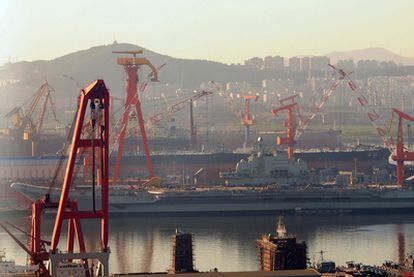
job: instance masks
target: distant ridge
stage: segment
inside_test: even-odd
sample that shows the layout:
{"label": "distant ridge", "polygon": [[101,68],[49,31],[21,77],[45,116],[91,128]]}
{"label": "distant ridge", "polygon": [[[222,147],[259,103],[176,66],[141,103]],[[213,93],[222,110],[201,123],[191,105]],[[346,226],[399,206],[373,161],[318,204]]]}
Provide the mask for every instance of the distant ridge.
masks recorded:
{"label": "distant ridge", "polygon": [[[67,95],[66,91],[69,89],[77,91],[76,82],[82,87],[97,78],[103,78],[114,94],[121,94],[124,89],[124,76],[123,69],[115,62],[118,55],[111,52],[115,50],[136,50],[140,49],[144,50],[143,56],[147,57],[156,67],[166,62],[166,65],[160,73],[160,81],[164,83],[179,83],[185,86],[198,86],[202,80],[215,80],[220,81],[224,78],[228,77],[232,70],[228,65],[212,61],[202,60],[181,59],[157,53],[140,46],[126,43],[112,43],[114,44],[96,46],[83,50],[78,51],[50,60],[40,60],[29,62],[25,62],[10,63],[0,66],[0,73],[1,79],[16,79],[20,80],[19,86],[35,88],[39,86],[46,76],[58,93],[58,97]],[[74,82],[63,76],[68,76],[73,77]],[[149,71],[145,67],[143,71]]]}
{"label": "distant ridge", "polygon": [[[37,89],[46,78],[55,89],[57,98],[70,100],[75,98],[79,92],[79,86],[85,86],[97,78],[103,78],[113,94],[119,96],[123,95],[125,78],[122,68],[116,64],[116,55],[111,52],[115,50],[135,50],[140,49],[144,50],[144,55],[156,66],[166,63],[159,75],[160,83],[176,84],[188,90],[199,89],[202,82],[212,80],[221,83],[236,81],[245,81],[255,86],[260,86],[263,79],[283,78],[289,78],[298,83],[304,82],[308,76],[307,72],[298,72],[263,70],[236,65],[230,65],[214,61],[177,58],[157,53],[134,44],[124,43],[114,43],[112,44],[96,46],[75,52],[50,60],[25,61],[0,65],[0,83],[4,80],[15,80],[19,82],[6,85],[0,85],[0,101],[6,101],[10,105],[9,93],[12,92],[20,96],[12,99],[17,102],[29,98]],[[342,52],[334,52],[327,54],[333,63],[340,59],[352,58],[356,61],[360,60],[373,59],[388,61],[390,60],[402,65],[414,65],[414,58],[402,57],[382,48],[369,48],[365,49]]]}
{"label": "distant ridge", "polygon": [[392,61],[397,64],[408,65],[414,65],[414,57],[405,57],[394,53],[384,48],[378,47],[370,47],[372,48],[359,49],[347,51],[341,51],[331,52],[324,55],[330,57],[332,63],[336,63],[338,60],[342,60],[351,59],[355,61],[353,62],[357,62],[360,60],[369,60],[388,61]]}

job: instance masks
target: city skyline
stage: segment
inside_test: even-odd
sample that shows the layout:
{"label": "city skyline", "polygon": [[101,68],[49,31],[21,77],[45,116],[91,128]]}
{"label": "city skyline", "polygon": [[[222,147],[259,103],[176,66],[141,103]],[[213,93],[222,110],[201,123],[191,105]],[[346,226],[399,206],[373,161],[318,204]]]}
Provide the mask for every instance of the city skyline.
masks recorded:
{"label": "city skyline", "polygon": [[[24,60],[51,59],[96,45],[109,44],[115,41],[133,43],[160,53],[180,58],[205,59],[228,63],[241,63],[245,60],[255,56],[263,57],[277,55],[288,57],[300,55],[318,56],[334,51],[343,51],[373,47],[382,47],[403,56],[414,56],[414,39],[409,27],[414,20],[409,14],[414,7],[414,3],[410,1],[379,2],[375,1],[348,1],[346,5],[336,2],[322,0],[308,1],[262,1],[254,4],[246,1],[210,1],[205,3],[183,0],[172,3],[165,1],[123,1],[123,5],[114,3],[91,1],[85,2],[57,3],[53,1],[44,1],[40,4],[33,1],[4,1],[0,3],[0,33],[3,46],[0,52],[0,64]],[[46,7],[51,10],[64,12],[43,13]],[[346,18],[352,15],[352,21]]]}

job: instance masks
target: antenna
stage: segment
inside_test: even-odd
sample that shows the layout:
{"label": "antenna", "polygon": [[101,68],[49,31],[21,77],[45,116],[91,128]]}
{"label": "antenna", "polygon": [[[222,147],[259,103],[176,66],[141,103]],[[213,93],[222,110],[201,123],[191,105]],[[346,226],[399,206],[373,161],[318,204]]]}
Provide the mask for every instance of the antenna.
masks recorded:
{"label": "antenna", "polygon": [[280,238],[286,237],[287,232],[286,227],[284,223],[284,220],[282,216],[280,216],[279,218],[278,216],[277,229],[276,227],[277,236]]}

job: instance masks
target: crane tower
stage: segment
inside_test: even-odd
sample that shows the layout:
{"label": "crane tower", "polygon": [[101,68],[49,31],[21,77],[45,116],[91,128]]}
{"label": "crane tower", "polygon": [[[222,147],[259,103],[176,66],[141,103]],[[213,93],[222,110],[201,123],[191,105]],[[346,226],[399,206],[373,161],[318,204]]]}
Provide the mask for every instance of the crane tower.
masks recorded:
{"label": "crane tower", "polygon": [[245,128],[245,145],[247,145],[247,143],[250,139],[250,126],[256,124],[256,120],[251,112],[250,107],[251,99],[255,102],[258,100],[259,96],[257,95],[246,95],[243,97],[244,101],[244,111],[241,123]]}
{"label": "crane tower", "polygon": [[[103,80],[97,80],[81,90],[77,110],[72,128],[72,140],[59,200],[56,203],[56,197],[49,193],[32,203],[32,210],[30,234],[8,222],[0,222],[0,227],[4,229],[12,238],[30,257],[30,263],[39,266],[36,276],[59,276],[58,272],[65,269],[65,264],[69,263],[74,276],[109,276],[109,259],[110,249],[108,244],[109,232],[109,198],[108,187],[109,165],[108,159],[109,147],[109,93]],[[93,163],[92,174],[92,196],[90,208],[79,208],[76,194],[71,193],[74,185],[73,181],[76,176],[76,163],[78,155],[83,148],[92,151]],[[98,251],[87,247],[81,223],[87,220],[90,222],[94,220],[100,225],[100,242]],[[51,240],[45,240],[43,230],[45,226],[42,220],[45,213],[51,210],[57,210]],[[9,230],[10,226],[28,235],[29,243],[28,247]],[[58,242],[65,238],[62,235],[65,224],[67,222],[66,251],[62,253]],[[95,185],[101,186],[99,190],[95,190]],[[53,188],[53,180],[48,191]],[[87,132],[86,124],[91,129]],[[98,267],[93,263],[98,260]],[[99,231],[93,233],[99,236]],[[73,246],[77,242],[77,249]],[[96,159],[95,153],[100,157]]]}
{"label": "crane tower", "polygon": [[141,104],[138,93],[138,70],[145,65],[151,68],[151,81],[158,82],[158,71],[148,59],[143,57],[137,57],[138,54],[143,54],[142,49],[137,51],[114,51],[112,53],[133,55],[130,57],[117,57],[117,64],[123,66],[126,74],[127,74],[126,85],[126,97],[120,131],[118,135],[118,146],[117,157],[114,170],[113,183],[119,180],[119,173],[124,143],[125,134],[132,109],[136,108],[137,117],[140,129],[148,169],[149,179],[154,177],[153,167],[150,154],[142,111]]}
{"label": "crane tower", "polygon": [[277,137],[276,144],[279,145],[287,145],[288,149],[288,158],[291,163],[293,161],[294,147],[296,143],[295,135],[297,127],[297,123],[298,111],[299,107],[297,102],[295,100],[296,95],[295,95],[279,100],[279,101],[282,106],[271,111],[274,116],[278,116],[281,111],[287,111],[287,118],[285,122],[285,127],[287,128],[285,137]]}

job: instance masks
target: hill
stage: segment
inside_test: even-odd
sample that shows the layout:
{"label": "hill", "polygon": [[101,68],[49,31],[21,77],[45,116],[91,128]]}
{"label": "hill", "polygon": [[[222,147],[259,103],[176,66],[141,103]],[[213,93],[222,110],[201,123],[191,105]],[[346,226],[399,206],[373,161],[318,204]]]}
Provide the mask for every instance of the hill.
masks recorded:
{"label": "hill", "polygon": [[376,47],[372,47],[370,48],[353,50],[349,51],[336,52],[332,52],[324,55],[330,57],[332,63],[336,63],[339,60],[353,59],[356,62],[360,60],[369,60],[388,61],[392,61],[397,64],[408,65],[414,65],[414,57],[405,57],[394,53],[384,48]]}
{"label": "hill", "polygon": [[[112,53],[112,51],[119,50],[136,50],[140,49],[144,50],[144,56],[148,58],[155,66],[165,63],[167,64],[160,73],[160,79],[164,83],[180,83],[185,87],[199,85],[202,80],[206,80],[206,76],[212,80],[222,80],[221,75],[231,71],[230,66],[216,62],[200,60],[177,59],[169,56],[156,53],[136,45],[128,44],[115,44],[98,46],[76,52],[48,61],[42,60],[30,62],[22,62],[6,64],[0,68],[0,79],[15,79],[20,80],[19,84],[19,88],[30,88],[32,92],[46,77],[55,88],[58,93],[58,97],[64,96],[67,92],[68,88],[76,88],[75,84],[78,83],[82,87],[97,78],[104,78],[107,84],[116,95],[123,90],[124,82],[124,74],[122,68],[116,64],[116,59],[117,55]],[[72,81],[67,76],[73,77]]]}
{"label": "hill", "polygon": [[[56,91],[56,97],[58,101],[70,101],[68,107],[74,104],[80,88],[97,78],[103,78],[113,95],[123,96],[125,75],[122,68],[116,64],[116,55],[112,51],[144,49],[144,55],[156,66],[166,63],[159,75],[160,82],[164,84],[175,83],[184,88],[191,89],[197,89],[202,82],[212,80],[219,82],[240,81],[245,81],[260,87],[262,79],[271,78],[289,78],[298,83],[303,83],[308,76],[306,72],[288,72],[265,70],[257,70],[236,65],[229,65],[213,61],[184,59],[176,58],[155,52],[136,45],[124,43],[113,43],[113,44],[97,46],[65,55],[51,60],[40,60],[36,61],[11,63],[0,66],[0,101],[7,104],[0,106],[0,113],[15,106],[22,103],[32,95],[46,78]],[[392,60],[397,63],[414,64],[414,58],[402,57],[382,48],[367,48],[369,49],[356,50],[345,52],[333,52],[328,54],[334,63],[339,59],[353,58],[354,60],[365,59]],[[3,80],[17,80],[17,84],[4,85]],[[392,72],[389,74],[399,74],[399,72]],[[145,72],[142,76],[146,76]],[[13,93],[13,97],[9,96]]]}
{"label": "hill", "polygon": [[[156,66],[166,63],[159,75],[160,83],[167,84],[176,83],[181,87],[189,89],[198,89],[202,82],[212,80],[217,82],[244,81],[260,86],[262,80],[266,78],[290,78],[302,82],[308,77],[306,73],[279,72],[263,70],[259,71],[235,65],[229,65],[213,61],[203,60],[182,59],[160,54],[136,45],[123,43],[114,43],[109,45],[102,45],[79,51],[50,60],[41,60],[29,62],[20,62],[6,64],[0,67],[0,101],[7,99],[7,103],[12,106],[20,103],[31,96],[46,78],[56,91],[56,96],[58,100],[74,101],[79,91],[79,87],[83,87],[97,78],[103,78],[110,89],[112,94],[120,96],[123,92],[125,75],[121,66],[116,65],[116,55],[112,51],[144,49],[143,54]],[[20,81],[13,85],[1,86],[1,81],[13,79]],[[19,96],[10,100],[10,91]],[[142,76],[146,76],[145,72]]]}

